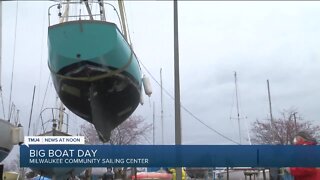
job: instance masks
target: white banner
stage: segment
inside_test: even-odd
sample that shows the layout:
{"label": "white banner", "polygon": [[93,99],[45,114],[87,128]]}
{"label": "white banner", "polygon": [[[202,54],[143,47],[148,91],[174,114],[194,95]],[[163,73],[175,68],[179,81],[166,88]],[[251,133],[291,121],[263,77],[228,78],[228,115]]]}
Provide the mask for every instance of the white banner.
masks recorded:
{"label": "white banner", "polygon": [[29,145],[34,144],[32,145],[39,144],[85,144],[85,140],[84,136],[25,136],[24,139],[24,144],[29,147]]}

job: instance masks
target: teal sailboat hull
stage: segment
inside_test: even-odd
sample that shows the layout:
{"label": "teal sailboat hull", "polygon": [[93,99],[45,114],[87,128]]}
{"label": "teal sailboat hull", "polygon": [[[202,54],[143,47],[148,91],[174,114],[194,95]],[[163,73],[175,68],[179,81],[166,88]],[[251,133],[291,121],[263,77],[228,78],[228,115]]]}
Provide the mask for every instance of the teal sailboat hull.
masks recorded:
{"label": "teal sailboat hull", "polygon": [[81,20],[79,21],[72,21],[50,26],[48,32],[49,62],[48,62],[55,88],[62,102],[74,113],[86,120],[94,124],[102,140],[107,141],[110,136],[110,132],[117,126],[129,117],[137,107],[140,101],[141,85],[141,70],[136,55],[115,24],[110,22],[90,20]]}

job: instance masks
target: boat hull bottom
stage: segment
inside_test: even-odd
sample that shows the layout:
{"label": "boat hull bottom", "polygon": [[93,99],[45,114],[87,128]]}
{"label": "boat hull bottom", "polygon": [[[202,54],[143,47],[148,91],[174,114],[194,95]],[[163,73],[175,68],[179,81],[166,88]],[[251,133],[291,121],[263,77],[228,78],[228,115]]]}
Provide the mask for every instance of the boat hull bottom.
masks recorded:
{"label": "boat hull bottom", "polygon": [[[59,75],[60,74],[67,74],[62,72],[57,75],[52,74],[54,84],[61,100],[70,110],[82,118],[94,124],[100,138],[104,142],[110,141],[111,131],[124,121],[134,112],[140,101],[140,85],[134,81],[132,76],[124,71],[123,72],[93,80],[79,80]],[[108,70],[115,71],[111,67],[105,68],[101,72],[101,67],[97,68],[89,68],[91,69],[81,67],[81,71],[79,71],[79,65],[73,65],[78,68],[76,70],[68,69],[68,73],[75,72],[71,77],[89,77],[95,77],[110,73]]]}

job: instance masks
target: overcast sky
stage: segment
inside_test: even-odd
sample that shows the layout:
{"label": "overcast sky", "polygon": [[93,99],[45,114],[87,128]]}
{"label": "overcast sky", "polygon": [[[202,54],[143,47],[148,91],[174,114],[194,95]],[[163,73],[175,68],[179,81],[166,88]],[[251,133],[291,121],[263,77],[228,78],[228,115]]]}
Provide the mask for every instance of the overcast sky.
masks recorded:
{"label": "overcast sky", "polygon": [[[242,143],[247,144],[248,131],[245,124],[249,125],[256,119],[269,119],[269,114],[266,79],[270,80],[271,93],[274,117],[280,117],[279,113],[284,109],[294,108],[307,120],[320,124],[320,116],[319,112],[320,86],[319,80],[320,74],[320,25],[319,21],[320,13],[320,2],[286,1],[282,2],[268,1],[255,2],[179,1],[179,31],[181,100],[182,104],[201,120],[226,136],[239,141],[238,123],[235,119],[236,115],[234,74],[235,70],[238,75],[238,88],[240,107]],[[20,110],[20,118],[26,127],[29,117],[33,86],[37,86],[33,122],[37,122],[49,74],[47,63],[47,47],[46,43],[48,22],[47,9],[52,2],[26,2],[20,1],[18,5],[14,76],[12,96],[13,101]],[[130,32],[134,49],[139,59],[148,69],[160,83],[160,68],[163,68],[163,87],[174,96],[173,57],[173,3],[169,1],[125,1]],[[16,11],[16,2],[5,1],[3,5],[3,58],[2,83],[7,114],[8,106],[12,64],[14,55],[14,39]],[[234,144],[215,133],[190,116],[186,111],[182,110],[183,144]],[[161,143],[160,102],[160,87],[152,80],[154,93],[150,99],[145,95],[145,105],[139,107],[134,114],[143,116],[147,122],[152,123],[152,102],[156,103],[156,143]],[[174,101],[164,93],[164,120],[165,144],[174,144]],[[49,107],[54,106],[55,92],[51,83],[44,106]],[[74,124],[80,124],[84,121],[71,114],[71,119]],[[80,130],[73,126],[73,132],[77,133]],[[143,67],[143,73],[150,77],[146,71]]]}

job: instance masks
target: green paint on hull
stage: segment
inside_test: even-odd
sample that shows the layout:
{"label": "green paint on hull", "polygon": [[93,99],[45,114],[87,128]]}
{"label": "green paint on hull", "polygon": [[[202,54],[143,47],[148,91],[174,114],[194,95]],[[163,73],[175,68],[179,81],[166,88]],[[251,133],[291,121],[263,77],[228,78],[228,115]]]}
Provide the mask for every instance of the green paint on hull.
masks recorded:
{"label": "green paint on hull", "polygon": [[136,57],[134,53],[115,24],[102,21],[90,21],[84,20],[82,21],[74,21],[63,23],[49,27],[48,34],[49,58],[49,67],[53,73],[57,74],[62,69],[73,64],[78,63],[81,61],[88,61],[102,66],[103,67],[111,67],[114,69],[118,69],[124,67],[128,62],[131,56],[132,57],[132,61],[125,71],[133,76],[138,84],[138,86],[141,86],[141,71]]}

